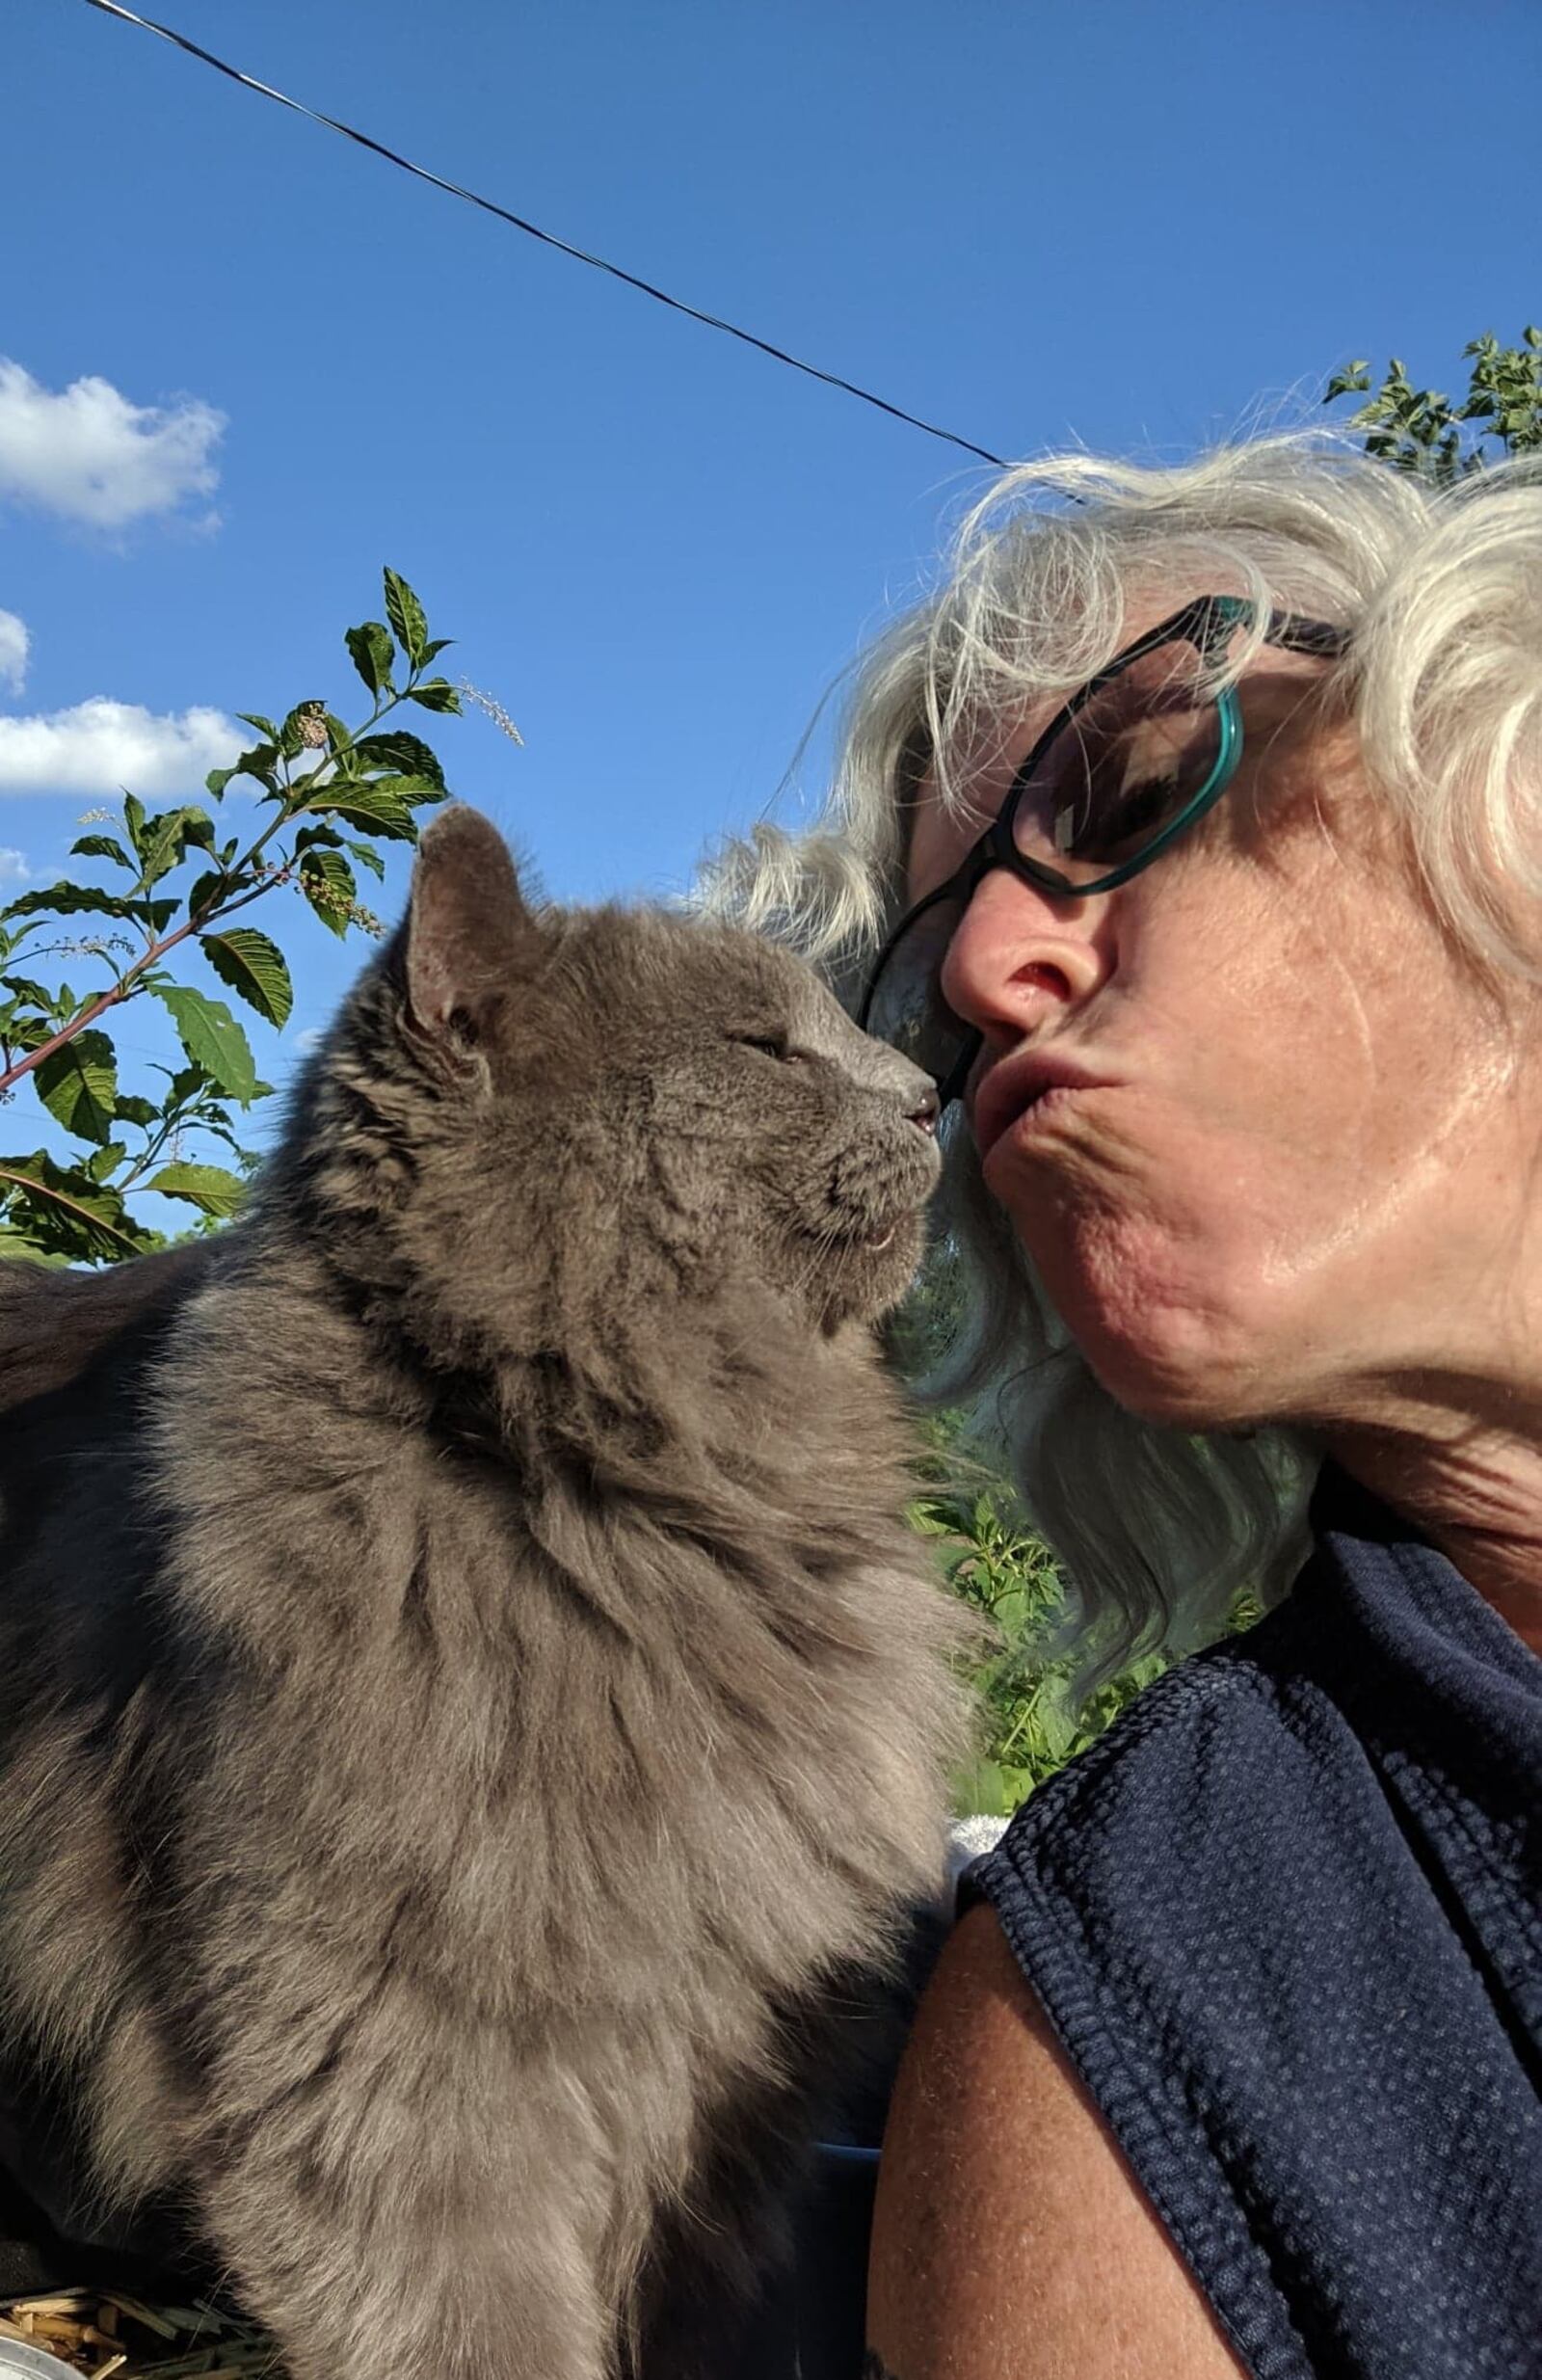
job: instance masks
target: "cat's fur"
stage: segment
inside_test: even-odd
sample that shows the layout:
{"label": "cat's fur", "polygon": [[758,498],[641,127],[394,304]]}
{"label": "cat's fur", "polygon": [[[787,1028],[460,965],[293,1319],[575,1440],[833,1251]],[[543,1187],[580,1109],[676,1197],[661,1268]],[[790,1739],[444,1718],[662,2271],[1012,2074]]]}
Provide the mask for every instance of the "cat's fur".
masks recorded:
{"label": "cat's fur", "polygon": [[[905,1914],[940,1885],[945,1771],[960,1748],[956,1615],[902,1524],[905,1431],[866,1327],[906,1283],[937,1163],[924,1077],[856,1030],[806,969],[747,934],[654,913],[534,911],[487,822],[454,809],[424,837],[409,916],[311,1064],[245,1217],[215,1243],[104,1285],[0,1271],[0,2034],[87,2146],[37,2170],[57,2216],[128,2238],[155,2208],[175,2207],[279,2338],[294,2380],[720,2379],[731,2306],[783,2247],[787,2179]],[[32,1337],[43,1392],[18,1404],[18,1343]],[[92,1350],[93,1295],[112,1323]]]}

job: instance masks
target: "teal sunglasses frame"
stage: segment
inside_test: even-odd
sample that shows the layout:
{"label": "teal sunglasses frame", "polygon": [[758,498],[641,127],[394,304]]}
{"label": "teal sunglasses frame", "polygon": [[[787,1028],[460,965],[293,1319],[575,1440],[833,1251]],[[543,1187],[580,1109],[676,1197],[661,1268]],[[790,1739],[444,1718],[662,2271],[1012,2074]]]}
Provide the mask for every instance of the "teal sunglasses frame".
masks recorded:
{"label": "teal sunglasses frame", "polygon": [[[1050,748],[1071,721],[1106,685],[1148,653],[1180,640],[1194,643],[1207,662],[1242,628],[1254,626],[1259,608],[1249,600],[1219,595],[1198,598],[1137,639],[1083,685],[1053,717],[1016,772],[997,814],[950,876],[905,914],[885,942],[868,978],[856,1021],[865,1031],[883,972],[915,923],[937,903],[952,897],[966,908],[984,876],[1000,867],[1059,898],[1083,899],[1114,890],[1141,872],[1214,806],[1233,779],[1241,757],[1243,738],[1240,704],[1235,683],[1215,689],[1220,733],[1217,754],[1207,778],[1183,808],[1133,855],[1099,878],[1080,883],[1017,850],[1013,833],[1017,803]],[[1348,629],[1290,615],[1271,613],[1263,630],[1265,644],[1326,658],[1341,658],[1350,642]],[[964,1042],[958,1058],[937,1082],[942,1110],[958,1098],[981,1046],[982,1034],[960,1024]]]}

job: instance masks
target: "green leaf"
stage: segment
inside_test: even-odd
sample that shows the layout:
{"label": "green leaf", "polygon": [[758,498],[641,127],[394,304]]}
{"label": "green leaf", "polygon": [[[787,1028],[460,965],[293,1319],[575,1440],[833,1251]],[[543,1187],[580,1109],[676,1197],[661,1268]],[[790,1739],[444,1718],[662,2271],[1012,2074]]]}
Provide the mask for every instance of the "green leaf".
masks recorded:
{"label": "green leaf", "polygon": [[1369,360],[1355,360],[1330,380],[1324,402],[1331,402],[1341,394],[1367,391],[1370,386]]}
{"label": "green leaf", "polygon": [[387,567],[384,573],[385,600],[387,619],[410,661],[415,666],[421,665],[427,641],[427,624],[422,606],[411,586],[396,573]]}
{"label": "green leaf", "polygon": [[370,844],[350,839],[345,839],[347,848],[360,864],[366,867],[381,880],[385,879],[386,869],[384,859]]}
{"label": "green leaf", "polygon": [[1047,1691],[1039,1696],[1035,1708],[1039,1723],[1044,1750],[1050,1760],[1058,1763],[1066,1759],[1076,1746],[1078,1729],[1060,1699]]}
{"label": "green leaf", "polygon": [[250,927],[233,927],[221,934],[205,934],[199,939],[216,974],[274,1026],[282,1029],[292,1009],[293,992],[288,967],[280,950],[265,934]]}
{"label": "green leaf", "polygon": [[236,717],[243,723],[252,727],[268,742],[276,745],[279,739],[279,731],[273,721],[260,714],[236,713]]}
{"label": "green leaf", "polygon": [[142,849],[141,842],[146,815],[144,804],[131,792],[125,791],[123,810],[130,840],[136,851]]}
{"label": "green leaf", "polygon": [[105,1144],[116,1113],[117,1088],[116,1054],[108,1034],[90,1028],[79,1032],[39,1063],[33,1071],[34,1085],[46,1108],[66,1130],[80,1137]]}
{"label": "green leaf", "polygon": [[231,773],[251,777],[261,783],[271,791],[278,790],[277,766],[279,756],[277,739],[247,750],[239,755]]}
{"label": "green leaf", "polygon": [[0,915],[11,916],[30,915],[52,911],[61,914],[88,912],[120,918],[134,918],[142,913],[144,905],[95,888],[62,881],[50,887],[40,888],[20,896],[7,905]]}
{"label": "green leaf", "polygon": [[327,848],[311,848],[306,851],[299,867],[299,880],[303,893],[320,921],[341,939],[347,935],[350,906],[357,896],[357,882],[346,860],[336,851]]}
{"label": "green leaf", "polygon": [[444,800],[447,796],[445,786],[431,777],[418,774],[390,774],[374,777],[368,782],[375,789],[397,796],[414,805]]}
{"label": "green leaf", "polygon": [[139,871],[138,864],[115,838],[102,834],[92,834],[77,839],[70,847],[71,855],[98,857],[112,861],[137,876]]}
{"label": "green leaf", "polygon": [[409,690],[409,699],[431,710],[439,712],[460,713],[462,709],[461,693],[449,681],[440,678],[429,680]]}
{"label": "green leaf", "polygon": [[1015,1779],[1012,1773],[997,1763],[986,1759],[979,1759],[972,1762],[954,1778],[952,1789],[953,1805],[962,1813],[999,1816],[1010,1816],[1022,1796],[1014,1793]]}
{"label": "green leaf", "polygon": [[16,1003],[32,1004],[50,1018],[62,1019],[69,1009],[46,987],[25,976],[7,975],[0,977],[0,986],[11,993]]}
{"label": "green leaf", "polygon": [[352,733],[341,719],[329,712],[325,716],[331,750],[337,772],[342,775],[352,775],[358,767],[352,746]]}
{"label": "green leaf", "polygon": [[215,907],[234,890],[234,881],[226,875],[222,869],[218,869],[201,874],[195,880],[187,896],[188,915],[196,918],[207,907]]}
{"label": "green leaf", "polygon": [[95,1150],[86,1162],[85,1170],[94,1182],[103,1183],[127,1157],[126,1143],[110,1140]]}
{"label": "green leaf", "polygon": [[120,1093],[115,1108],[115,1120],[127,1122],[146,1128],[157,1121],[159,1112],[151,1102],[140,1095]]}
{"label": "green leaf", "polygon": [[205,789],[213,797],[217,799],[223,796],[224,790],[232,778],[239,773],[234,766],[211,769],[205,776]]}
{"label": "green leaf", "polygon": [[6,1230],[44,1255],[89,1261],[121,1258],[156,1244],[156,1237],[130,1218],[120,1194],[109,1185],[97,1185],[82,1167],[63,1168],[42,1150],[21,1157],[0,1156],[0,1189]]}
{"label": "green leaf", "polygon": [[418,658],[421,666],[435,659],[440,652],[449,648],[455,640],[448,638],[432,639],[424,645]]}
{"label": "green leaf", "polygon": [[197,847],[211,848],[214,836],[213,822],[202,809],[188,805],[151,817],[145,825],[138,843],[146,885],[153,884],[180,863],[190,843]]}
{"label": "green leaf", "polygon": [[377,695],[389,685],[391,669],[395,656],[394,648],[385,625],[370,620],[345,632],[345,643],[359,674],[371,693]]}
{"label": "green leaf", "polygon": [[257,1080],[253,1056],[242,1028],[226,1005],[190,987],[157,981],[149,987],[171,1013],[186,1055],[221,1090],[246,1108],[256,1094]]}
{"label": "green leaf", "polygon": [[0,1263],[31,1262],[54,1268],[66,1267],[71,1261],[67,1254],[48,1252],[35,1243],[24,1222],[13,1223],[0,1217]]}
{"label": "green leaf", "polygon": [[194,1063],[175,1071],[157,1064],[153,1069],[166,1077],[169,1086],[158,1114],[165,1118],[179,1110],[210,1090],[210,1079],[201,1065]]}
{"label": "green leaf", "polygon": [[361,737],[356,748],[356,756],[362,767],[424,777],[441,789],[445,784],[442,767],[432,748],[420,738],[398,727]]}
{"label": "green leaf", "polygon": [[0,1036],[13,1052],[32,1053],[51,1039],[56,1027],[55,1020],[32,1014],[17,1013],[13,1003],[0,1004]]}
{"label": "green leaf", "polygon": [[395,789],[398,781],[383,780],[339,783],[322,789],[306,807],[393,840],[415,841],[417,830],[410,805]]}
{"label": "green leaf", "polygon": [[226,1217],[237,1211],[247,1195],[247,1184],[239,1175],[212,1164],[177,1162],[165,1165],[146,1182],[144,1187],[167,1196],[187,1200],[208,1215]]}

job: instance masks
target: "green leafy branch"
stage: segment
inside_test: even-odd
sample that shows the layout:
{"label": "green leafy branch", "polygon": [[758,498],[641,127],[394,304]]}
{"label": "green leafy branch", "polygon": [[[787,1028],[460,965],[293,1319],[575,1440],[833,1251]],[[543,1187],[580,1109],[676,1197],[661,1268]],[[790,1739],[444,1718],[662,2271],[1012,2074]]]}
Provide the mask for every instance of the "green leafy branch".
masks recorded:
{"label": "green leafy branch", "polygon": [[[1038,1785],[1094,1741],[1136,1694],[1168,1665],[1159,1655],[1137,1659],[1088,1697],[1077,1693],[1074,1659],[1053,1648],[1054,1634],[1064,1615],[1064,1586],[1052,1555],[1017,1510],[1010,1490],[997,1481],[966,1477],[970,1467],[954,1445],[946,1457],[947,1480],[913,1502],[908,1516],[912,1529],[933,1542],[939,1569],[952,1591],[989,1621],[996,1648],[970,1664],[970,1676],[983,1724],[977,1753],[953,1784],[954,1804],[961,1812],[1007,1815]],[[931,1425],[937,1444],[945,1445],[953,1433],[945,1419]]]}
{"label": "green leafy branch", "polygon": [[[189,803],[156,814],[127,791],[120,814],[94,813],[70,853],[111,873],[105,883],[68,878],[25,893],[0,908],[0,1099],[27,1086],[77,1147],[66,1162],[41,1149],[0,1159],[0,1251],[64,1260],[114,1261],[159,1243],[127,1203],[140,1190],[186,1201],[206,1229],[237,1210],[254,1161],[239,1140],[232,1113],[267,1097],[245,1029],[226,1003],[179,978],[169,961],[195,946],[218,979],[269,1025],[281,1030],[294,1006],[290,965],[271,934],[238,918],[284,886],[295,890],[334,935],[383,930],[359,897],[357,869],[384,877],[383,842],[416,841],[418,811],[446,797],[444,773],[433,749],[392,716],[410,704],[431,712],[459,712],[459,691],[431,667],[449,640],[431,637],[421,602],[398,573],[385,571],[386,624],[372,620],[346,630],[346,649],[371,701],[366,718],[350,728],[318,698],[299,702],[281,719],[238,713],[259,740],[204,781],[214,810]],[[186,1063],[153,1070],[165,1080],[157,1098],[122,1089],[110,1024],[128,1002],[153,998],[172,1019]],[[236,781],[258,791],[255,832],[226,834],[226,791]],[[80,958],[108,979],[79,994],[47,962]],[[229,1152],[229,1164],[185,1154],[212,1140]]]}
{"label": "green leafy branch", "polygon": [[[1490,332],[1468,343],[1462,354],[1472,363],[1467,398],[1454,406],[1443,391],[1415,388],[1401,360],[1391,359],[1386,376],[1369,402],[1349,417],[1348,427],[1364,431],[1367,451],[1396,467],[1448,485],[1483,468],[1491,444],[1507,456],[1542,451],[1542,327],[1528,325],[1518,347],[1503,348]],[[1371,391],[1369,362],[1358,359],[1331,378],[1323,402]]]}

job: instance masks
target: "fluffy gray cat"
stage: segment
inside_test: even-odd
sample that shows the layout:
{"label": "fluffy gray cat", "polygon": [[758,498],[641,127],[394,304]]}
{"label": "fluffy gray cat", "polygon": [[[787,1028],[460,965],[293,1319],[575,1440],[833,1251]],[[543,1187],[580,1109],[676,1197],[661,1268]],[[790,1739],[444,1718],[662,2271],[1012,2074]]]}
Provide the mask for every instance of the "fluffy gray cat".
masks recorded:
{"label": "fluffy gray cat", "polygon": [[99,1281],[0,1270],[0,2012],[11,2134],[61,2225],[131,2245],[171,2211],[278,2337],[293,2380],[721,2380],[733,2316],[784,2246],[786,2192],[811,2125],[914,1906],[940,1888],[946,1771],[961,1748],[957,1615],[904,1526],[906,1431],[869,1333],[912,1274],[937,1164],[930,1083],[853,1027],[806,968],[748,934],[678,917],[528,906],[500,838],[470,810],[451,809],[424,836],[407,921],[348,1000],[241,1221],[215,1242]]}

